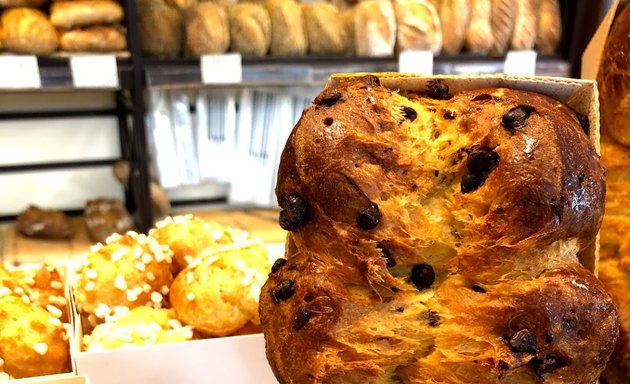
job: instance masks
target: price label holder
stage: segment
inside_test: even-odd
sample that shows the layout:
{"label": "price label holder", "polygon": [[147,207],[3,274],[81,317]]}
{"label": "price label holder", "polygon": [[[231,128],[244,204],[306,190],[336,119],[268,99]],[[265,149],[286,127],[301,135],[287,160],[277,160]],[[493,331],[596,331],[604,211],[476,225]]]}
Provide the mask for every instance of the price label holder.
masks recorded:
{"label": "price label holder", "polygon": [[119,88],[119,81],[117,63],[114,55],[88,55],[84,56],[74,56],[70,58],[70,67],[74,86],[78,88]]}
{"label": "price label holder", "polygon": [[240,54],[236,53],[229,54],[203,55],[200,60],[202,80],[202,84],[230,84],[241,83],[243,78],[242,69],[242,58]]}
{"label": "price label holder", "polygon": [[398,62],[399,72],[404,73],[413,73],[427,75],[433,75],[433,62],[434,56],[432,51],[409,50],[400,53]]}
{"label": "price label holder", "polygon": [[41,88],[41,82],[38,64],[36,56],[6,55],[2,55],[0,58],[0,88],[23,89]]}
{"label": "price label holder", "polygon": [[506,74],[515,75],[521,75],[534,76],[536,71],[536,65],[537,55],[536,51],[530,50],[522,50],[518,51],[508,51],[504,64],[504,68],[503,72]]}

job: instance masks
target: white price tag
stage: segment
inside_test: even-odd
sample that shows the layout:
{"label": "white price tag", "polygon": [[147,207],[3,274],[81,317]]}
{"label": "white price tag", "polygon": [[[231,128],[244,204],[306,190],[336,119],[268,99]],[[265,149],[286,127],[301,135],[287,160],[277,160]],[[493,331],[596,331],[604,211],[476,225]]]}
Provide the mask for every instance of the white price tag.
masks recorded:
{"label": "white price tag", "polygon": [[89,56],[74,56],[70,58],[70,68],[72,73],[73,83],[76,88],[119,88],[119,83],[118,72],[116,59],[114,55],[91,55]]}
{"label": "white price tag", "polygon": [[536,67],[537,53],[532,50],[525,50],[523,51],[508,51],[504,64],[504,73],[512,75],[526,75],[531,76],[535,75]]}
{"label": "white price tag", "polygon": [[35,56],[18,56],[8,55],[6,56],[0,56],[0,88],[41,88],[41,83],[39,69],[37,59]]}
{"label": "white price tag", "polygon": [[201,68],[202,82],[205,84],[232,84],[242,82],[242,59],[240,53],[233,53],[229,54],[205,55],[201,56]]}
{"label": "white price tag", "polygon": [[405,51],[399,54],[399,72],[404,73],[413,73],[427,75],[433,75],[433,62],[434,56],[432,51]]}

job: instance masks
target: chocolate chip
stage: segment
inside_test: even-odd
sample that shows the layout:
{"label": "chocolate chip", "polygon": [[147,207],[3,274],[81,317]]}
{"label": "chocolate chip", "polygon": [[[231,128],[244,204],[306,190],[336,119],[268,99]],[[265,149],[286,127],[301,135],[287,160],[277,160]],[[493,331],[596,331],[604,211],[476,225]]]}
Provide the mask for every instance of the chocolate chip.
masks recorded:
{"label": "chocolate chip", "polygon": [[286,200],[282,205],[283,209],[280,213],[279,223],[282,228],[288,231],[294,231],[302,224],[310,219],[310,209],[307,202],[299,195],[293,192]]}
{"label": "chocolate chip", "polygon": [[533,334],[527,329],[522,329],[517,332],[509,338],[509,344],[512,352],[517,353],[526,353],[535,354],[537,351],[537,346],[535,338]]}
{"label": "chocolate chip", "polygon": [[474,191],[481,187],[485,182],[486,178],[482,175],[478,175],[470,173],[464,175],[461,182],[461,193],[466,194]]}
{"label": "chocolate chip", "polygon": [[572,330],[576,328],[578,324],[578,320],[576,318],[572,317],[568,317],[563,320],[563,324],[564,328],[568,330]]}
{"label": "chocolate chip", "polygon": [[504,127],[513,132],[515,130],[524,128],[527,124],[528,119],[533,111],[532,107],[522,105],[517,107],[513,108],[503,115],[502,119],[502,123]]}
{"label": "chocolate chip", "polygon": [[500,159],[499,154],[492,150],[488,149],[478,149],[469,153],[467,160],[466,165],[469,171],[475,174],[480,175],[486,175],[490,173],[498,166]]}
{"label": "chocolate chip", "polygon": [[404,310],[405,310],[403,306],[397,306],[395,310],[400,313],[404,312]]}
{"label": "chocolate chip", "polygon": [[413,267],[411,273],[411,280],[419,291],[430,287],[434,283],[435,279],[435,273],[433,267],[427,264],[418,264]]}
{"label": "chocolate chip", "polygon": [[308,307],[301,307],[298,311],[298,312],[294,318],[293,328],[296,332],[297,331],[304,327],[307,323],[311,317],[311,313]]}
{"label": "chocolate chip", "polygon": [[402,115],[408,120],[412,122],[417,118],[417,113],[414,109],[410,107],[404,106],[402,109]]}
{"label": "chocolate chip", "polygon": [[558,368],[560,368],[565,365],[562,359],[557,356],[553,354],[549,354],[542,357],[543,358],[535,357],[531,361],[532,366],[535,373],[539,378],[543,378],[543,375],[551,372]]}
{"label": "chocolate chip", "polygon": [[430,327],[436,327],[440,325],[440,317],[435,311],[429,310],[425,312],[424,312],[422,316]]}
{"label": "chocolate chip", "polygon": [[274,263],[271,269],[271,273],[275,273],[280,270],[283,266],[287,264],[287,259],[283,258],[278,258]]}
{"label": "chocolate chip", "polygon": [[321,95],[315,100],[315,104],[321,106],[327,106],[329,107],[334,105],[340,101],[342,97],[341,93],[339,92],[335,92],[333,93],[325,96]]}
{"label": "chocolate chip", "polygon": [[552,343],[554,339],[554,338],[553,334],[549,331],[548,330],[545,334],[545,339],[546,343]]}
{"label": "chocolate chip", "polygon": [[357,214],[356,219],[359,228],[363,230],[370,230],[375,228],[379,224],[380,220],[380,212],[377,204],[372,203],[369,207]]}
{"label": "chocolate chip", "polygon": [[332,125],[334,121],[333,118],[329,117],[328,117],[323,120],[324,125],[329,126],[331,126]]}
{"label": "chocolate chip", "polygon": [[295,285],[294,281],[288,279],[280,282],[276,288],[272,292],[272,296],[275,302],[278,303],[285,301],[292,297],[295,292]]}
{"label": "chocolate chip", "polygon": [[449,120],[454,120],[456,118],[457,114],[456,112],[450,111],[446,111],[443,116],[444,119]]}
{"label": "chocolate chip", "polygon": [[391,268],[395,266],[396,262],[394,258],[392,257],[391,252],[380,243],[377,243],[375,247],[381,250],[383,256],[386,260],[386,264],[387,268]]}
{"label": "chocolate chip", "polygon": [[433,99],[442,100],[447,100],[451,98],[451,96],[449,93],[449,87],[445,84],[438,82],[431,86],[427,92],[427,96]]}
{"label": "chocolate chip", "polygon": [[487,291],[482,287],[476,284],[472,286],[472,290],[479,293],[486,293]]}
{"label": "chocolate chip", "polygon": [[590,128],[590,124],[589,120],[587,116],[581,113],[577,112],[576,115],[577,118],[580,124],[580,125],[586,134],[589,134]]}

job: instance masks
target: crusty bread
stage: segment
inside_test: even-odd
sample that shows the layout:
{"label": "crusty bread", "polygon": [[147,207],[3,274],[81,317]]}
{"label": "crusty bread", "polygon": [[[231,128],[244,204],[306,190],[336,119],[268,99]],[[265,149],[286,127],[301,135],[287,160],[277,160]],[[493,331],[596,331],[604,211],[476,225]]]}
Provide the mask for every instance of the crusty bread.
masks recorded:
{"label": "crusty bread", "polygon": [[271,55],[278,56],[303,56],[307,54],[308,44],[302,10],[300,4],[293,0],[267,0],[265,4],[270,15],[271,19],[272,33],[270,49]]}
{"label": "crusty bread", "polygon": [[74,231],[68,218],[63,211],[42,209],[36,206],[32,205],[18,215],[16,226],[18,230],[22,235],[36,238],[65,239],[72,236]]}
{"label": "crusty bread", "polygon": [[93,26],[84,28],[61,31],[60,42],[60,48],[62,51],[75,52],[110,52],[123,51],[127,49],[125,30],[120,26]]}
{"label": "crusty bread", "polygon": [[343,20],[339,10],[335,5],[327,3],[319,2],[318,3],[306,4],[303,5],[303,11],[308,42],[309,52],[316,55],[338,55],[346,52],[348,43],[348,34],[344,26]]}
{"label": "crusty bread", "polygon": [[50,10],[50,18],[52,23],[55,27],[69,29],[74,27],[101,24],[108,24],[121,22],[124,16],[123,8],[120,4],[112,0],[84,0],[80,1],[61,1],[53,3]]}
{"label": "crusty bread", "polygon": [[0,8],[21,7],[30,7],[37,8],[42,6],[49,2],[46,0],[0,0]]}
{"label": "crusty bread", "polygon": [[514,26],[514,22],[516,13],[516,8],[513,0],[492,0],[491,25],[493,38],[490,53],[497,55],[504,54],[510,44],[511,39]]}
{"label": "crusty bread", "polygon": [[617,310],[600,282],[577,260],[578,253],[594,244],[604,209],[604,172],[595,149],[573,110],[548,96],[500,87],[450,93],[446,84],[438,82],[412,93],[396,92],[382,86],[376,76],[338,78],[319,94],[291,133],[281,157],[276,192],[281,209],[279,225],[288,230],[286,258],[276,263],[261,293],[260,309],[268,359],[280,383],[520,383],[591,384],[598,378],[611,352],[618,332]]}
{"label": "crusty bread", "polygon": [[31,8],[25,8],[19,7],[5,10],[2,14],[3,37],[4,45],[7,50],[15,53],[24,54],[47,55],[52,53],[57,50],[59,43],[59,38],[56,30],[49,21],[47,16],[39,10]]}
{"label": "crusty bread", "polygon": [[271,39],[271,20],[268,12],[263,5],[251,2],[249,3],[237,3],[229,7],[231,47],[233,51],[239,52],[245,56],[264,56],[269,50]]}
{"label": "crusty bread", "polygon": [[467,32],[465,41],[467,49],[472,53],[477,54],[487,54],[491,48],[493,41],[491,22],[491,0],[471,0],[471,12],[470,21]]}
{"label": "crusty bread", "polygon": [[183,17],[179,10],[166,4],[163,0],[137,0],[137,9],[139,21],[139,32],[142,45],[142,50],[146,55],[161,57],[173,57],[178,55],[182,49],[183,41]]}
{"label": "crusty bread", "polygon": [[441,0],[439,11],[442,29],[443,43],[442,52],[448,55],[455,55],[459,53],[463,46],[470,21],[471,7],[471,2],[468,0]]}
{"label": "crusty bread", "polygon": [[435,7],[428,0],[393,0],[396,19],[396,51],[401,52],[408,50],[426,50],[431,51],[436,54],[440,52],[442,48],[442,29],[439,16]]}
{"label": "crusty bread", "polygon": [[396,37],[396,17],[392,3],[388,0],[367,0],[361,2],[354,7],[354,22],[355,52],[357,56],[391,56],[394,52]]}
{"label": "crusty bread", "polygon": [[191,7],[197,3],[199,1],[195,0],[165,0],[167,4],[173,7],[177,8],[181,10],[185,10]]}
{"label": "crusty bread", "polygon": [[536,41],[537,23],[537,0],[517,0],[513,3],[516,8],[516,17],[511,42],[511,48],[515,50],[528,50],[533,48]]}
{"label": "crusty bread", "polygon": [[185,39],[184,48],[186,55],[193,57],[199,57],[205,54],[219,54],[224,53],[228,50],[230,43],[230,32],[228,14],[226,7],[220,4],[211,2],[206,2],[197,4],[188,9],[186,13],[185,24]]}
{"label": "crusty bread", "polygon": [[562,32],[562,27],[561,12],[559,0],[539,0],[537,27],[536,40],[536,48],[540,53],[547,54],[551,54],[555,53],[560,43]]}
{"label": "crusty bread", "polygon": [[600,93],[600,103],[602,131],[620,143],[630,146],[630,40],[628,36],[630,32],[630,6],[625,6],[614,21],[604,49],[602,62],[599,69],[597,80]]}

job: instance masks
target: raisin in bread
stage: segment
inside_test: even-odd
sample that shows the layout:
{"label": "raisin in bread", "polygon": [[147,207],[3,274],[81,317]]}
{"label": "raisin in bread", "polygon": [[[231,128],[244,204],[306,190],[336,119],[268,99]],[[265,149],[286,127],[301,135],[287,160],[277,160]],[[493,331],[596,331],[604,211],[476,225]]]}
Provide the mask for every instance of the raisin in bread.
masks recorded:
{"label": "raisin in bread", "polygon": [[604,199],[604,173],[598,157],[575,112],[558,101],[536,93],[502,88],[481,89],[450,94],[447,86],[439,81],[422,93],[399,93],[384,87],[375,75],[333,81],[304,113],[289,138],[281,158],[276,192],[281,208],[280,225],[288,231],[286,258],[277,261],[261,293],[260,312],[268,359],[280,383],[592,383],[599,377],[612,351],[618,331],[617,309],[600,283],[578,260],[579,254],[593,245],[601,222]]}

